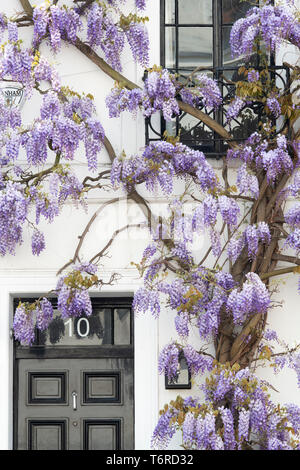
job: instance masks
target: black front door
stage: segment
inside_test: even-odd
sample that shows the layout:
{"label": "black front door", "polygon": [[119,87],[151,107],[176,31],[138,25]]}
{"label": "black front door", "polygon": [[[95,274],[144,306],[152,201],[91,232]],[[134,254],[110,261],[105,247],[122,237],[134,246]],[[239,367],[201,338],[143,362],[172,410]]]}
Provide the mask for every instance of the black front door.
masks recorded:
{"label": "black front door", "polygon": [[58,315],[45,333],[37,335],[36,344],[29,348],[15,344],[15,376],[14,437],[16,449],[43,450],[113,450],[134,448],[133,433],[133,340],[132,315],[129,299],[106,300],[98,299],[93,301],[93,316],[63,321]]}

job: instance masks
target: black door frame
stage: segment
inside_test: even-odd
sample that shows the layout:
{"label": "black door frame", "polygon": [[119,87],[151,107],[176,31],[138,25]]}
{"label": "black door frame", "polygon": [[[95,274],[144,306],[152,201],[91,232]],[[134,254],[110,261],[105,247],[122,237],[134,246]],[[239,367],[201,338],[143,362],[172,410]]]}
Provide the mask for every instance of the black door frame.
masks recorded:
{"label": "black door frame", "polygon": [[[70,358],[75,359],[85,359],[104,358],[108,357],[115,358],[128,358],[133,359],[133,396],[135,396],[134,343],[134,317],[132,309],[132,297],[91,297],[92,307],[95,308],[105,307],[122,308],[126,307],[131,309],[130,337],[130,345],[82,346],[77,347],[33,346],[29,347],[21,346],[14,338],[13,343],[13,450],[18,450],[18,407],[19,385],[18,375],[19,371],[18,364],[20,359],[66,359]],[[26,298],[18,297],[13,299],[14,312],[18,305],[19,301],[34,302],[37,297]],[[56,298],[50,298],[53,308],[57,307],[57,302]],[[133,427],[135,427],[135,406],[133,406]],[[133,450],[135,446],[133,431]]]}

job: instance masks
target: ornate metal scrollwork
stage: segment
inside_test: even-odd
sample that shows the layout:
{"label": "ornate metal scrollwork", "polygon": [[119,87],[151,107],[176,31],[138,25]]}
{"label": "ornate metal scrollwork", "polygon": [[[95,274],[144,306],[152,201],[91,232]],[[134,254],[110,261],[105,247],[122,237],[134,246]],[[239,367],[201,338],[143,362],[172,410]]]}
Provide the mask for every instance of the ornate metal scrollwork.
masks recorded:
{"label": "ornate metal scrollwork", "polygon": [[[213,68],[201,69],[201,73],[207,73],[217,81],[223,96],[223,105],[217,110],[208,109],[203,105],[199,104],[198,108],[213,118],[230,132],[234,141],[241,142],[247,139],[251,134],[257,130],[258,124],[266,119],[265,106],[261,101],[252,101],[247,103],[237,118],[234,118],[228,125],[226,122],[226,109],[235,96],[236,86],[237,82],[244,79],[239,72],[239,67],[230,68],[225,67],[223,68]],[[170,135],[180,135],[180,141],[185,144],[191,147],[202,151],[206,154],[208,158],[220,158],[226,151],[228,144],[213,131],[203,124],[203,122],[185,113],[181,112],[179,116],[175,117],[171,122],[166,122],[161,116],[160,125],[154,124],[154,117],[146,118],[145,122],[146,130],[146,145],[153,141],[162,139],[165,131]],[[268,69],[270,78],[277,88],[286,91],[290,85],[290,78],[288,66],[269,66]],[[288,123],[281,118],[273,121],[276,126],[276,134],[280,133]],[[193,71],[185,71],[185,75],[181,75],[177,73],[178,81],[186,83],[188,73],[192,74]],[[188,81],[188,86],[196,86],[191,76]]]}

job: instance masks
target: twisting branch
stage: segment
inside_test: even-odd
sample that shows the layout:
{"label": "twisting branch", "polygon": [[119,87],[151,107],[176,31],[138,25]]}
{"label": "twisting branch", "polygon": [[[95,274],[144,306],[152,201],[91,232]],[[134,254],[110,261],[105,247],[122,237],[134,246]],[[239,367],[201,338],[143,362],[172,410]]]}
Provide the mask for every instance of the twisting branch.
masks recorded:
{"label": "twisting branch", "polygon": [[276,260],[283,261],[284,261],[298,265],[300,265],[300,259],[296,257],[285,255],[284,255],[280,253],[273,253],[272,258]]}
{"label": "twisting branch", "polygon": [[24,10],[29,17],[32,17],[33,12],[33,8],[30,3],[29,0],[20,0],[20,2]]}
{"label": "twisting branch", "polygon": [[90,219],[84,230],[80,236],[78,236],[79,240],[78,244],[75,251],[73,258],[68,262],[61,268],[59,270],[56,275],[58,275],[69,266],[73,264],[77,261],[80,261],[79,254],[81,248],[84,240],[92,225],[102,211],[108,206],[122,200],[126,200],[127,196],[125,197],[117,197],[105,202],[95,211],[93,215]]}
{"label": "twisting branch", "polygon": [[31,180],[35,180],[33,184],[36,185],[40,182],[43,177],[53,172],[58,166],[60,161],[61,155],[61,153],[57,151],[55,160],[52,166],[49,168],[38,173],[34,174],[31,175],[25,178],[21,177],[21,180],[17,181],[18,182],[23,183],[27,183],[31,181]]}
{"label": "twisting branch", "polygon": [[130,228],[142,228],[142,224],[127,224],[127,225],[119,229],[115,230],[110,239],[104,247],[103,249],[102,249],[95,255],[90,259],[89,263],[93,263],[93,262],[97,263],[100,259],[101,257],[105,256],[106,253],[108,249],[112,244],[116,237],[122,232]]}
{"label": "twisting branch", "polygon": [[284,274],[293,273],[298,272],[299,268],[298,266],[291,266],[293,267],[284,268],[280,269],[270,272],[265,273],[260,275],[260,278],[263,280],[269,279],[269,278]]}

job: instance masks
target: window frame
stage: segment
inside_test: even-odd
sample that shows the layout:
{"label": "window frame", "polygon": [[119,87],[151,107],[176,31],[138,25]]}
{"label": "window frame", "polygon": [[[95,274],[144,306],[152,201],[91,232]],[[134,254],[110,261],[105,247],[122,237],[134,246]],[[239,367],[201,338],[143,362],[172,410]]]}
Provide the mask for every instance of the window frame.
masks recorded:
{"label": "window frame", "polygon": [[[211,27],[213,30],[212,37],[213,41],[212,58],[212,66],[205,67],[204,71],[211,72],[214,79],[219,82],[221,90],[223,96],[226,96],[225,88],[228,88],[222,77],[224,71],[236,73],[242,64],[238,58],[234,64],[224,65],[223,60],[223,34],[224,28],[231,28],[234,22],[223,22],[223,0],[212,0],[212,23],[179,23],[179,9],[178,4],[180,0],[174,0],[175,10],[175,18],[173,23],[166,23],[166,0],[160,0],[160,62],[162,67],[166,69],[166,28],[175,27],[175,68],[167,68],[172,73],[184,70],[184,66],[179,68],[179,27]],[[205,138],[199,137],[195,137],[191,134],[191,138],[183,139],[182,142],[194,149],[203,151],[207,158],[220,158],[225,154],[228,147],[222,138],[211,130],[211,137]],[[161,114],[160,128],[160,132],[154,129],[151,122],[151,118],[146,118],[146,143],[156,140],[162,136],[167,127],[162,115]],[[224,109],[221,107],[214,111],[210,110],[208,114],[220,124],[224,126]],[[180,128],[180,119],[186,115],[176,117],[175,131],[177,136]],[[254,55],[253,59],[256,63],[254,67],[259,69],[259,54]],[[270,67],[276,69],[275,64],[275,57],[271,55],[270,60]],[[190,68],[186,66],[186,72],[193,71],[197,66]],[[229,92],[226,97],[233,97],[232,92]],[[150,138],[149,130],[153,131],[153,137]],[[190,132],[188,128],[185,134],[189,137]],[[199,124],[195,124],[191,129],[196,129]],[[235,138],[235,140],[244,140],[244,137],[240,138]],[[260,0],[256,0],[258,5]]]}

